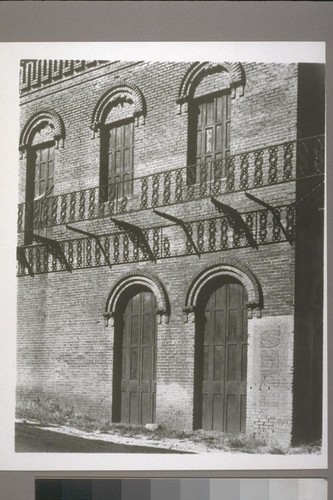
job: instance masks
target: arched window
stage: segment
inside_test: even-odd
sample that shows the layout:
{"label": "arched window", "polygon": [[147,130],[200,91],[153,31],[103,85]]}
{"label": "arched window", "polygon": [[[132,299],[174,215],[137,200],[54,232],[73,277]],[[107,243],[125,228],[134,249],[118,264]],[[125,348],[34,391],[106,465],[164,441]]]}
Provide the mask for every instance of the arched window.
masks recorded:
{"label": "arched window", "polygon": [[101,131],[101,155],[100,174],[101,196],[101,202],[105,201],[132,196],[133,186],[133,172],[134,150],[134,126],[133,119],[125,119],[108,124],[105,124]]}
{"label": "arched window", "polygon": [[131,196],[133,192],[134,158],[134,127],[143,121],[145,110],[145,102],[142,94],[136,86],[120,82],[111,89],[98,101],[93,114],[91,127],[94,132],[98,132],[100,136],[100,202],[113,201]]}
{"label": "arched window", "polygon": [[180,112],[188,112],[188,166],[187,181],[188,185],[198,184],[203,185],[212,180],[219,181],[226,177],[227,162],[230,152],[231,106],[231,99],[235,97],[237,87],[244,88],[244,77],[242,67],[237,63],[202,63],[196,62],[190,66],[183,79],[179,90],[178,103],[180,107]]}
{"label": "arched window", "polygon": [[33,235],[37,235],[47,237],[51,237],[52,227],[52,199],[54,188],[54,178],[55,150],[59,147],[59,143],[63,144],[65,133],[63,122],[58,114],[53,111],[48,110],[39,112],[31,116],[22,131],[20,138],[20,151],[25,154],[26,160],[25,223],[25,236],[24,240],[25,244],[31,244],[33,241]]}
{"label": "arched window", "polygon": [[226,174],[226,159],[228,158],[230,150],[230,109],[231,105],[230,96],[230,91],[225,91],[194,99],[191,103],[189,110],[189,131],[188,154],[188,185],[199,183],[206,178],[209,179],[225,178]]}

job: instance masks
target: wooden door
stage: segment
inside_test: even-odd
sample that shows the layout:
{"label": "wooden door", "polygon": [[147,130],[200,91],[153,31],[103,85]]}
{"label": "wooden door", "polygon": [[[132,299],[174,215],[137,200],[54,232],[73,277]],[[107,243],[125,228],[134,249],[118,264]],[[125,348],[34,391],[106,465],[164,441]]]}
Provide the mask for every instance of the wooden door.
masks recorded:
{"label": "wooden door", "polygon": [[156,306],[154,294],[148,291],[140,291],[130,298],[125,308],[123,316],[123,333],[121,354],[122,358],[121,375],[121,422],[133,424],[143,424],[155,422],[156,372]]}
{"label": "wooden door", "polygon": [[197,340],[200,344],[201,360],[202,366],[200,371],[202,375],[200,405],[201,403],[202,428],[208,430],[217,430],[234,433],[245,431],[246,409],[247,343],[247,312],[246,303],[247,299],[244,287],[239,282],[230,282],[217,285],[211,291],[202,309],[203,319],[200,332],[198,332]]}

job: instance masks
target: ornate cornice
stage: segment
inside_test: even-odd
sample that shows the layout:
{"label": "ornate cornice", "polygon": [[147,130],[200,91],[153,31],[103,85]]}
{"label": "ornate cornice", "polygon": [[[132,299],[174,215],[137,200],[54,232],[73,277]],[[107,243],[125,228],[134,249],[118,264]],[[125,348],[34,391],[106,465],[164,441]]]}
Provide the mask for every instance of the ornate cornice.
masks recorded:
{"label": "ornate cornice", "polygon": [[73,60],[47,60],[21,60],[20,77],[20,93],[24,94],[47,86],[58,81],[70,78],[77,75],[106,63],[108,61],[95,61]]}

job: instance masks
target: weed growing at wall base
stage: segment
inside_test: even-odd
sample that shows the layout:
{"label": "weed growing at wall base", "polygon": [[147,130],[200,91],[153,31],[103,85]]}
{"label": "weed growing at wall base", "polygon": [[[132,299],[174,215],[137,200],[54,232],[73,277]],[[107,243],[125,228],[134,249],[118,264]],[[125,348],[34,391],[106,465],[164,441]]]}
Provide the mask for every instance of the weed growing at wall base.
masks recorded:
{"label": "weed growing at wall base", "polygon": [[38,396],[34,399],[22,401],[18,404],[16,417],[24,422],[31,421],[42,427],[65,427],[82,431],[89,434],[94,432],[126,439],[131,438],[151,440],[153,445],[157,445],[157,443],[170,440],[177,440],[181,443],[187,443],[200,446],[212,451],[233,452],[252,454],[278,454],[280,455],[321,453],[321,441],[294,447],[285,447],[276,442],[268,442],[263,438],[241,433],[235,434],[222,433],[217,431],[209,431],[199,430],[193,431],[173,430],[167,429],[163,426],[157,426],[152,429],[141,425],[133,425],[121,423],[112,423],[108,421],[96,418],[89,413],[83,414],[76,411],[73,407],[65,408],[56,400]]}

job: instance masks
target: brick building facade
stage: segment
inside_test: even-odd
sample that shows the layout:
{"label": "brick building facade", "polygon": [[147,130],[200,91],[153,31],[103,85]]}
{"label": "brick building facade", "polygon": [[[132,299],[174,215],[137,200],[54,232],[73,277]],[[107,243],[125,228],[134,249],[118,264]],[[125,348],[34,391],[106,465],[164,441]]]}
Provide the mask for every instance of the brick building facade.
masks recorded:
{"label": "brick building facade", "polygon": [[284,443],[321,437],[323,275],[324,67],[313,64],[126,62],[88,61],[21,61],[21,115],[18,228],[17,402],[38,398],[58,401],[61,406],[116,422],[145,424],[154,422],[175,429],[202,428],[234,433],[245,432]]}

